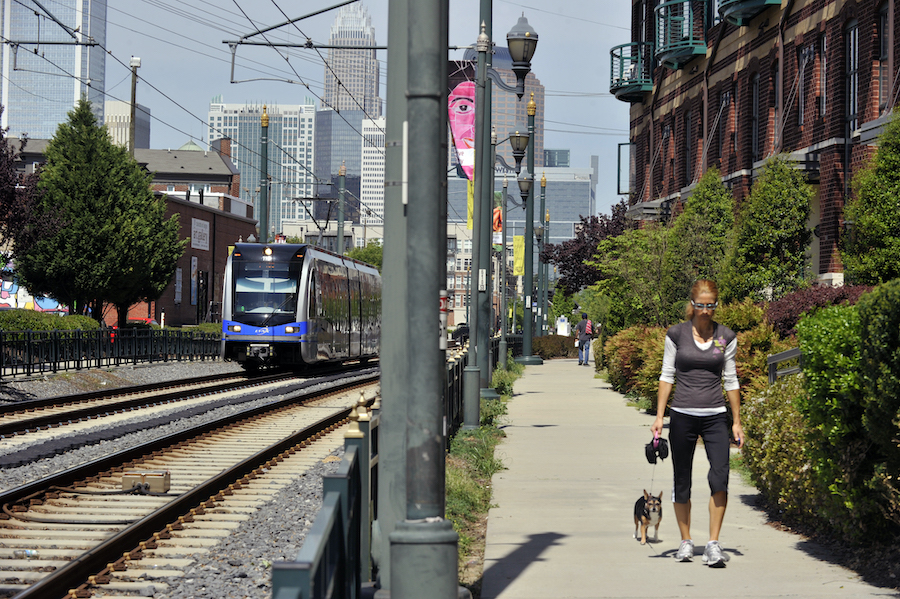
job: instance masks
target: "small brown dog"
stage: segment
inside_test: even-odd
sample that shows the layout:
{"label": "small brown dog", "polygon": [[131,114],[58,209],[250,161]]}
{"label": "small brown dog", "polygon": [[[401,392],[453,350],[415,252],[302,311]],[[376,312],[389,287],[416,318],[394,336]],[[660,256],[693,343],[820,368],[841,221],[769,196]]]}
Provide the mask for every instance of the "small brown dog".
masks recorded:
{"label": "small brown dog", "polygon": [[662,492],[657,496],[652,496],[644,489],[644,494],[636,501],[634,509],[634,518],[636,529],[634,534],[634,538],[640,540],[642,545],[646,544],[648,528],[652,525],[655,527],[653,541],[658,541],[658,531],[662,516]]}

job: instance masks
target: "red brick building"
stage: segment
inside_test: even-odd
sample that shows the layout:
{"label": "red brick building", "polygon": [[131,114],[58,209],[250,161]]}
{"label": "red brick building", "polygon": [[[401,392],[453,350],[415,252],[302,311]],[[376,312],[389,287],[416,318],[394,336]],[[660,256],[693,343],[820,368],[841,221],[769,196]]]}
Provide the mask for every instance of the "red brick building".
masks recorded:
{"label": "red brick building", "polygon": [[612,48],[610,92],[630,104],[630,213],[637,218],[656,218],[676,210],[688,199],[701,174],[715,166],[739,203],[748,195],[757,171],[772,154],[788,154],[816,191],[809,227],[814,231],[810,268],[822,283],[839,284],[843,279],[838,244],[844,228],[842,213],[853,175],[874,153],[873,143],[897,99],[900,56],[897,34],[900,19],[896,0],[632,0],[632,42]]}

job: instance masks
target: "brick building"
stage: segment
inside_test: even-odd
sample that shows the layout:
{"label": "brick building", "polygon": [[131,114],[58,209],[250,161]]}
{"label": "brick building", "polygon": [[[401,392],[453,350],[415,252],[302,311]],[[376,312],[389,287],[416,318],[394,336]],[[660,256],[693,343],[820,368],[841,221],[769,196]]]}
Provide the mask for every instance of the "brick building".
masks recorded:
{"label": "brick building", "polygon": [[803,170],[816,192],[808,227],[815,232],[810,250],[812,272],[824,283],[840,284],[843,279],[838,246],[844,227],[842,212],[853,176],[874,153],[873,143],[896,102],[900,53],[897,36],[900,13],[895,0],[632,0],[632,42],[612,48],[610,91],[620,100],[631,103],[629,189],[632,217],[650,219],[677,212],[681,203],[686,202],[702,173],[715,166],[739,203],[748,196],[754,177],[769,156],[788,154],[796,168]]}

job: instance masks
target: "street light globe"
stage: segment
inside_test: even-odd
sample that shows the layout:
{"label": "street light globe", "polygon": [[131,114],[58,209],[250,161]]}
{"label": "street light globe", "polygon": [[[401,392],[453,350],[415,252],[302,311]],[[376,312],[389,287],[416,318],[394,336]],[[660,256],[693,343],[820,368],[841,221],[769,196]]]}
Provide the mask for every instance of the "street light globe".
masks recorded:
{"label": "street light globe", "polygon": [[528,195],[531,190],[533,182],[533,178],[528,173],[517,180],[520,190],[520,192],[523,197]]}
{"label": "street light globe", "polygon": [[538,35],[535,31],[529,24],[523,13],[517,23],[507,34],[508,48],[513,62],[530,62],[534,54],[538,40]]}

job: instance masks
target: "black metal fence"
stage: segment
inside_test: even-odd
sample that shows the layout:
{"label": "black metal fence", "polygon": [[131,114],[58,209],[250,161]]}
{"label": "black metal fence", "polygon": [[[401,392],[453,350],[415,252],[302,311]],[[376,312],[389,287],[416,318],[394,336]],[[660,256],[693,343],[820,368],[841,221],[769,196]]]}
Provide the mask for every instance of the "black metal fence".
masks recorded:
{"label": "black metal fence", "polygon": [[193,331],[178,331],[166,329],[136,329],[121,329],[0,332],[0,378],[4,378],[86,368],[98,368],[131,363],[148,362],[216,359],[220,353],[220,343],[218,335]]}

